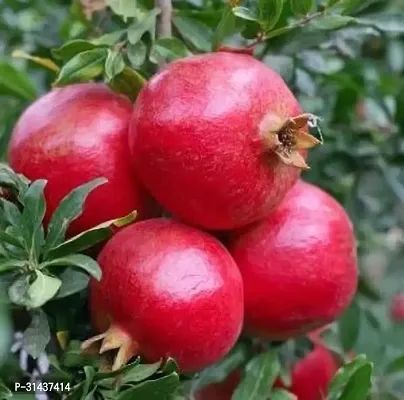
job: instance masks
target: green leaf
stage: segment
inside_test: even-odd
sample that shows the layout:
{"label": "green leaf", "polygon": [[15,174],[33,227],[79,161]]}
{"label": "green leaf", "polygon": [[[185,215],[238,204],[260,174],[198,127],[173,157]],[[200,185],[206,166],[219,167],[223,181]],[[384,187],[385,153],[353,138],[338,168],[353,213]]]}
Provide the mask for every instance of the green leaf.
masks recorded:
{"label": "green leaf", "polygon": [[110,88],[116,92],[126,95],[133,102],[135,101],[140,91],[146,82],[145,78],[136,71],[126,66],[122,73],[116,76],[110,84],[109,83]]}
{"label": "green leaf", "polygon": [[99,243],[112,236],[114,227],[123,227],[135,221],[137,213],[135,211],[121,218],[105,222],[89,230],[83,232],[71,238],[50,250],[47,258],[50,260],[67,256],[73,253],[77,253],[92,247],[96,244]]}
{"label": "green leaf", "polygon": [[117,398],[117,400],[130,400],[134,399],[139,400],[171,400],[173,395],[176,391],[180,383],[178,373],[173,373],[171,374],[155,380],[149,380],[139,384],[121,393]]}
{"label": "green leaf", "polygon": [[138,357],[131,363],[127,365],[126,365],[118,370],[109,372],[97,372],[95,379],[98,382],[107,379],[113,378],[119,376],[123,376],[128,373],[137,366],[140,362],[140,357]]}
{"label": "green leaf", "polygon": [[10,286],[8,290],[8,294],[10,301],[14,304],[22,306],[28,306],[30,303],[30,298],[28,294],[29,284],[28,277],[24,275],[19,277],[15,280],[13,282]]}
{"label": "green leaf", "polygon": [[273,390],[270,396],[270,399],[273,400],[298,400],[297,396],[291,393],[286,390],[282,389],[277,389]]}
{"label": "green leaf", "polygon": [[47,317],[45,313],[41,310],[38,310],[33,313],[31,322],[27,329],[24,331],[23,342],[23,346],[26,352],[36,359],[44,352],[46,347],[50,340],[50,329]]}
{"label": "green leaf", "polygon": [[90,394],[91,395],[88,397],[92,398],[91,393],[90,393],[89,392],[91,385],[92,384],[95,377],[96,373],[95,369],[91,366],[84,366],[85,379],[82,396],[86,396],[86,400],[87,399],[87,395]]}
{"label": "green leaf", "polygon": [[53,267],[58,266],[64,266],[62,267],[70,266],[82,269],[98,280],[100,280],[102,272],[98,264],[95,260],[88,256],[81,254],[72,254],[67,256],[49,261],[46,261],[40,264],[39,268],[41,269]]}
{"label": "green leaf", "polygon": [[176,28],[179,32],[183,40],[190,43],[194,47],[199,50],[208,52],[212,50],[212,35],[211,30],[208,26],[196,19],[187,16],[177,15],[173,17],[173,22]]}
{"label": "green leaf", "polygon": [[58,65],[54,63],[51,59],[34,56],[25,52],[22,50],[17,49],[12,52],[12,57],[15,58],[20,58],[24,59],[29,60],[40,66],[45,68],[50,71],[56,73],[60,70],[59,69]]}
{"label": "green leaf", "polygon": [[140,40],[135,44],[130,44],[127,48],[127,55],[129,60],[133,67],[137,68],[141,66],[145,61],[147,53],[147,47],[144,42]]}
{"label": "green leaf", "polygon": [[90,41],[81,39],[76,39],[78,40],[73,40],[68,42],[64,44],[60,47],[52,50],[52,55],[56,58],[66,62],[68,61],[78,54],[83,52],[97,48],[97,45]]}
{"label": "green leaf", "polygon": [[106,4],[112,9],[114,13],[119,15],[125,20],[123,21],[127,21],[128,18],[135,17],[143,10],[137,5],[137,2],[133,0],[106,0]]}
{"label": "green leaf", "polygon": [[[335,376],[331,382],[329,388],[329,400],[342,400],[345,392],[351,380],[351,379],[356,380],[358,376],[355,376],[355,373],[365,366],[365,377],[367,376],[370,366],[370,370],[373,368],[373,364],[367,360],[365,355],[359,355],[356,359],[346,364],[340,368]],[[368,383],[365,378],[362,384],[368,388]],[[363,378],[362,372],[359,377]],[[344,400],[348,400],[345,397]],[[359,399],[365,397],[360,397]]]}
{"label": "green leaf", "polygon": [[5,95],[14,96],[22,100],[31,101],[35,99],[37,95],[35,86],[27,74],[14,68],[12,65],[6,62],[0,62],[0,95]]}
{"label": "green leaf", "polygon": [[12,225],[16,227],[20,227],[23,226],[22,215],[17,206],[9,201],[8,201],[4,199],[0,199],[0,204],[2,204],[4,212],[4,216],[8,222]]}
{"label": "green leaf", "polygon": [[67,229],[72,221],[82,214],[85,202],[88,196],[93,190],[107,182],[107,179],[103,178],[98,178],[82,185],[73,190],[66,196],[62,200],[57,208],[54,212],[49,223],[47,237],[43,255],[46,259],[48,252],[63,243]]}
{"label": "green leaf", "polygon": [[108,56],[105,62],[105,79],[108,84],[115,76],[119,74],[123,71],[125,67],[125,63],[122,55],[119,51],[109,50],[108,52]]}
{"label": "green leaf", "polygon": [[321,30],[331,30],[338,29],[345,26],[350,23],[356,21],[356,19],[352,17],[348,16],[338,15],[327,15],[320,18],[314,19],[311,22],[311,26],[316,29]]}
{"label": "green leaf", "polygon": [[372,384],[371,378],[372,380],[373,365],[369,363],[358,368],[351,377],[343,393],[339,399],[342,400],[351,400],[366,399],[371,390]]}
{"label": "green leaf", "polygon": [[278,21],[281,15],[284,3],[284,0],[258,0],[259,17],[259,21],[264,31],[264,32],[268,32],[274,28]]}
{"label": "green leaf", "polygon": [[247,399],[252,400],[262,400],[267,398],[269,392],[272,387],[274,382],[280,371],[280,363],[277,355],[273,350],[254,357],[246,366],[245,375],[240,384],[235,391],[232,397],[232,400],[243,400]]}
{"label": "green leaf", "polygon": [[120,378],[120,383],[125,384],[132,382],[139,382],[144,380],[150,377],[156,373],[160,369],[162,362],[161,361],[151,364],[140,364],[131,369]]}
{"label": "green leaf", "polygon": [[8,388],[2,380],[0,377],[0,399],[4,400],[9,399],[17,397],[15,396],[14,396],[12,391]]}
{"label": "green leaf", "polygon": [[[44,194],[44,189],[47,182],[46,180],[37,180],[32,183],[24,195],[23,199],[24,209],[22,215],[25,223],[28,228],[28,233],[30,236],[34,234],[37,229],[41,226],[46,210],[46,206]],[[27,239],[32,240],[29,236]]]}
{"label": "green leaf", "polygon": [[214,50],[218,49],[223,42],[225,38],[234,33],[236,20],[231,7],[226,7],[223,11],[222,17],[218,25],[213,38],[213,48]]}
{"label": "green leaf", "polygon": [[53,86],[60,86],[76,82],[82,82],[91,80],[101,75],[104,70],[104,65],[108,55],[108,50],[105,48],[97,48],[85,51],[75,55],[62,67],[58,76]]}
{"label": "green leaf", "polygon": [[165,38],[159,39],[155,41],[151,50],[150,57],[150,61],[157,63],[159,57],[161,57],[169,60],[173,60],[189,56],[191,54],[184,44],[178,39],[174,37],[170,38]]}
{"label": "green leaf", "polygon": [[398,357],[391,362],[389,364],[386,369],[386,374],[393,374],[395,373],[404,371],[404,355]]}
{"label": "green leaf", "polygon": [[357,21],[361,24],[366,25],[373,26],[382,31],[386,33],[404,33],[404,13],[379,13],[371,16],[359,18]]}
{"label": "green leaf", "polygon": [[20,239],[16,237],[11,235],[5,231],[0,230],[0,241],[7,243],[11,245],[19,248],[23,248],[24,247]]}
{"label": "green leaf", "polygon": [[[0,300],[0,368],[6,358],[9,354],[11,344],[12,340],[12,328],[10,314],[8,309],[6,305]],[[0,379],[0,399],[1,397],[1,381]]]}
{"label": "green leaf", "polygon": [[58,274],[58,278],[63,282],[60,288],[55,297],[55,299],[63,298],[84,290],[88,286],[90,278],[86,273],[76,269],[72,268],[66,268],[62,273]]}
{"label": "green leaf", "polygon": [[257,21],[258,20],[258,16],[250,9],[245,7],[233,7],[231,10],[235,16],[245,20],[253,21]]}
{"label": "green leaf", "polygon": [[38,308],[44,305],[44,304],[55,296],[61,285],[60,279],[44,274],[40,270],[35,270],[36,278],[30,285],[27,292],[30,299],[28,306],[31,308]]}
{"label": "green leaf", "polygon": [[136,44],[142,37],[146,32],[150,32],[154,40],[154,31],[156,22],[156,18],[160,11],[159,9],[154,9],[149,11],[144,11],[137,16],[135,22],[129,26],[128,31],[128,39],[131,44]]}
{"label": "green leaf", "polygon": [[290,0],[290,6],[293,13],[298,16],[306,15],[307,14],[313,9],[314,5],[314,0]]}
{"label": "green leaf", "polygon": [[23,268],[26,264],[26,262],[24,261],[12,259],[0,259],[0,273],[11,271],[17,268]]}
{"label": "green leaf", "polygon": [[123,29],[108,33],[103,35],[98,38],[91,40],[91,43],[97,46],[112,46],[116,44],[122,37],[127,31],[125,30],[127,29]]}
{"label": "green leaf", "polygon": [[342,1],[343,11],[346,13],[351,13],[363,5],[368,1],[366,0],[344,0]]}
{"label": "green leaf", "polygon": [[232,372],[248,359],[249,355],[249,350],[247,346],[243,343],[238,343],[231,351],[227,356],[215,364],[203,370],[199,375],[195,385],[195,389],[198,389],[207,386],[211,384],[223,382]]}
{"label": "green leaf", "polygon": [[357,302],[354,301],[341,317],[338,325],[339,337],[344,351],[348,351],[352,349],[355,345],[358,339],[359,335],[361,316],[361,309]]}

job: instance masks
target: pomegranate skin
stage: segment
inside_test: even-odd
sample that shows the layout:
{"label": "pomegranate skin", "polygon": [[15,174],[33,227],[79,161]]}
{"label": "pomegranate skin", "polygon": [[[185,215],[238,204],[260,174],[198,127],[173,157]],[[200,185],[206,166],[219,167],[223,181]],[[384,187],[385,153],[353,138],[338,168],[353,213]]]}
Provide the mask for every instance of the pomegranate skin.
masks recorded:
{"label": "pomegranate skin", "polygon": [[391,317],[393,321],[398,322],[404,322],[404,293],[397,293],[393,298],[391,306]]}
{"label": "pomegranate skin", "polygon": [[287,195],[279,207],[264,220],[233,236],[228,246],[242,274],[244,286],[245,308],[245,329],[247,333],[272,340],[283,340],[303,334],[325,325],[338,318],[351,302],[356,290],[358,275],[355,238],[350,220],[342,206],[332,197],[314,185],[299,181]]}
{"label": "pomegranate skin", "polygon": [[[263,121],[270,116],[278,117],[282,120],[302,114],[301,108],[281,77],[262,63],[249,55],[222,52],[190,57],[174,62],[153,78],[142,90],[136,101],[132,118],[129,139],[135,166],[141,180],[159,202],[182,221],[211,230],[230,230],[263,218],[278,204],[300,176],[300,169],[282,164],[274,153],[266,150],[263,141]],[[308,152],[301,149],[300,154],[305,158]]]}
{"label": "pomegranate skin", "polygon": [[199,390],[195,395],[195,400],[231,400],[233,394],[240,382],[241,378],[241,370],[235,370],[222,382],[217,383],[209,385]]}
{"label": "pomegranate skin", "polygon": [[106,244],[99,257],[99,263],[103,272],[103,278],[100,283],[93,281],[91,287],[91,308],[94,324],[100,330],[105,329],[105,325],[101,326],[106,314],[113,324],[119,326],[138,346],[138,352],[149,361],[155,361],[163,357],[170,356],[175,358],[182,371],[191,372],[197,371],[216,361],[225,355],[235,343],[242,328],[243,310],[243,291],[241,277],[237,267],[225,247],[213,237],[188,226],[167,219],[151,219],[125,228],[119,232]]}
{"label": "pomegranate skin", "polygon": [[133,105],[126,99],[112,92],[106,86],[99,84],[78,84],[53,90],[36,101],[27,108],[17,123],[12,135],[9,151],[9,158],[12,168],[32,180],[43,178],[48,180],[45,190],[47,205],[45,224],[49,221],[50,217],[63,197],[73,189],[96,178],[103,177],[108,179],[107,183],[95,189],[87,198],[83,214],[73,222],[69,230],[69,234],[76,234],[93,227],[105,221],[124,216],[136,209],[141,217],[146,215],[147,203],[148,199],[144,188],[135,180],[127,143],[129,121]]}

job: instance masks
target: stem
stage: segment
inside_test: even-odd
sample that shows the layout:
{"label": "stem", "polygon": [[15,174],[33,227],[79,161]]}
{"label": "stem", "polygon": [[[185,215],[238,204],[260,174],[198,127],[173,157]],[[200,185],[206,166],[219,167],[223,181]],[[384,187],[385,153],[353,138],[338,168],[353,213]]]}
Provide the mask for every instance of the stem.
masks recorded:
{"label": "stem", "polygon": [[[160,9],[160,13],[157,19],[156,34],[158,39],[163,38],[172,37],[172,4],[171,0],[155,0],[155,7]],[[160,69],[166,65],[166,60],[163,58],[159,58],[158,62]]]}

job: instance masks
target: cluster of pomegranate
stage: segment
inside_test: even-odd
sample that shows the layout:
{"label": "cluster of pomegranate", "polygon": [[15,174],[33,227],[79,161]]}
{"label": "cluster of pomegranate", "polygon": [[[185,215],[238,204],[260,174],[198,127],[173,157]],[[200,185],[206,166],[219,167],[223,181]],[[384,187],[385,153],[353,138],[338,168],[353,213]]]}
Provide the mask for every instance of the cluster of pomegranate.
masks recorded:
{"label": "cluster of pomegranate", "polygon": [[[100,334],[83,343],[85,348],[98,343],[101,351],[117,350],[113,368],[118,368],[136,354],[151,362],[169,356],[174,357],[183,372],[196,372],[224,357],[242,334],[269,340],[285,340],[306,334],[335,320],[351,302],[357,286],[356,245],[351,223],[343,208],[324,191],[299,179],[301,171],[307,168],[307,150],[320,142],[307,131],[315,117],[303,113],[297,101],[280,76],[250,55],[225,52],[188,57],[171,64],[147,82],[133,106],[127,99],[98,83],[78,84],[52,90],[29,107],[18,121],[12,136],[9,153],[11,167],[31,179],[46,178],[48,182],[45,192],[47,203],[46,224],[61,199],[77,186],[99,177],[109,180],[89,195],[82,215],[71,225],[69,234],[76,234],[105,221],[138,211],[139,221],[121,230],[103,247],[98,260],[103,272],[102,282],[92,282],[90,290],[92,322]],[[319,400],[336,368],[330,352],[318,342],[312,353],[294,367],[292,389],[301,399]],[[318,375],[319,385],[301,382],[302,376]],[[161,218],[161,209],[172,214],[171,218]]]}

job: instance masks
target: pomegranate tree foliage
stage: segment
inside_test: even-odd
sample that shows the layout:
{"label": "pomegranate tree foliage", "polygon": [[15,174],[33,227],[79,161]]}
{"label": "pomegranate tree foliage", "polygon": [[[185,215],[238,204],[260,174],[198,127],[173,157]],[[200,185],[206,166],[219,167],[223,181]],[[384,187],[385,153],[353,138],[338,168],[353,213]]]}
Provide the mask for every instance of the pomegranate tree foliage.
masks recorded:
{"label": "pomegranate tree foliage", "polygon": [[[220,0],[173,0],[173,37],[157,37],[155,32],[161,13],[150,0],[6,0],[0,3],[0,122],[0,158],[5,159],[8,140],[14,123],[25,106],[51,87],[92,80],[101,80],[133,100],[145,81],[156,72],[159,63],[213,50],[219,46],[252,46],[257,57],[281,74],[296,94],[304,109],[322,117],[325,145],[311,153],[312,170],[304,176],[335,195],[348,211],[355,225],[359,247],[361,275],[357,297],[341,319],[322,334],[325,342],[345,364],[330,385],[328,400],[401,399],[404,395],[404,326],[390,321],[389,312],[391,297],[403,287],[403,233],[404,173],[401,167],[404,159],[404,74],[404,5],[398,0],[253,0],[224,2]],[[31,182],[2,165],[0,169],[1,194],[0,213],[0,277],[2,301],[0,305],[0,398],[19,398],[22,394],[13,392],[15,382],[23,383],[31,380],[70,383],[70,391],[55,390],[48,396],[78,399],[190,399],[198,388],[223,380],[235,369],[243,367],[243,379],[233,395],[233,400],[294,399],[286,389],[271,388],[278,376],[288,383],[290,362],[311,350],[312,343],[305,338],[281,343],[265,343],[242,339],[225,359],[195,376],[181,376],[173,359],[146,365],[138,358],[117,372],[102,372],[103,358],[80,352],[80,342],[92,334],[86,307],[87,286],[90,275],[100,279],[100,268],[87,249],[112,235],[114,225],[122,226],[133,221],[134,214],[102,225],[69,240],[64,239],[68,223],[79,215],[87,195],[105,182],[101,179],[79,187],[63,200],[46,232],[41,225],[46,204],[42,193],[47,181]],[[259,343],[265,351],[255,356],[253,351]]]}

